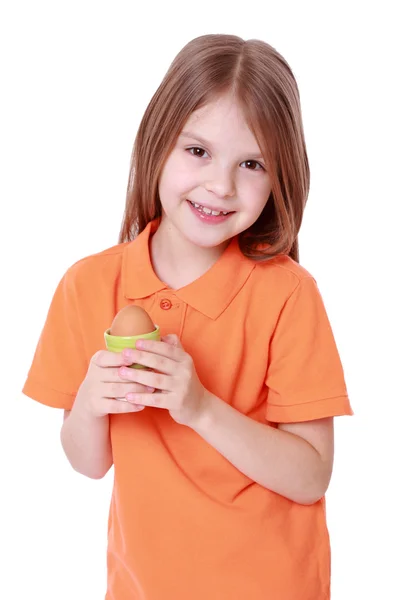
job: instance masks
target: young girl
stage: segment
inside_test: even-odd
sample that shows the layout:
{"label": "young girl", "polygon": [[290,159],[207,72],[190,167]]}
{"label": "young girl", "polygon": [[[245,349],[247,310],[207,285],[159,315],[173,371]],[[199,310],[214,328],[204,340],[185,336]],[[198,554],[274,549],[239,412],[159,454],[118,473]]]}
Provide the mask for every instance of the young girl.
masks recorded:
{"label": "young girl", "polygon": [[[115,476],[108,523],[108,600],[324,600],[330,598],[330,551],[323,498],[331,477],[333,458],[333,416],[352,414],[340,359],[326,312],[314,278],[299,263],[297,238],[309,189],[309,168],[304,139],[298,88],[289,66],[276,50],[264,42],[227,35],[204,35],[188,43],[176,57],[143,116],[134,146],[125,213],[118,244],[72,264],[57,286],[23,391],[37,401],[65,410],[61,436],[63,448],[74,469],[92,478],[102,478],[113,464]],[[115,353],[105,350],[104,334],[118,311],[131,303],[144,307],[161,330],[162,341],[145,341],[134,350]],[[150,370],[124,369],[136,361]]]}

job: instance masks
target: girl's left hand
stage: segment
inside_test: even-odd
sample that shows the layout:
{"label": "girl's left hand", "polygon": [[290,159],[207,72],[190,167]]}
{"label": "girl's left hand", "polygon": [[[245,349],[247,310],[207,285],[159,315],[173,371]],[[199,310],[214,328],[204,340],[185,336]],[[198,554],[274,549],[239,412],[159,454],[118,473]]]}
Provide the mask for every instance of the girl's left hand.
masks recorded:
{"label": "girl's left hand", "polygon": [[132,363],[137,363],[155,370],[151,371],[121,367],[118,374],[122,379],[136,382],[156,389],[154,393],[130,393],[126,395],[127,401],[140,405],[167,409],[172,417],[177,423],[191,426],[206,408],[210,395],[201,383],[196,372],[192,357],[185,352],[177,335],[173,334],[161,338],[161,341],[143,340],[138,341],[136,350],[130,348]]}

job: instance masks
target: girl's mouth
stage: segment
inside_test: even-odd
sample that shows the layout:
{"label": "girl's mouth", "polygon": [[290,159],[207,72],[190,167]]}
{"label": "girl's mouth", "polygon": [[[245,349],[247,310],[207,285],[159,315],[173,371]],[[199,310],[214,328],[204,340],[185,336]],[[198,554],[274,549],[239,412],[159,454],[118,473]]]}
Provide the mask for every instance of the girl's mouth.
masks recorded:
{"label": "girl's mouth", "polygon": [[235,211],[214,211],[208,208],[193,202],[187,199],[187,201],[193,213],[204,222],[211,223],[220,223],[226,220]]}
{"label": "girl's mouth", "polygon": [[216,216],[225,215],[229,214],[229,211],[224,212],[222,211],[214,211],[208,208],[193,202],[189,200],[190,204],[200,212],[201,212],[207,215],[211,215]]}

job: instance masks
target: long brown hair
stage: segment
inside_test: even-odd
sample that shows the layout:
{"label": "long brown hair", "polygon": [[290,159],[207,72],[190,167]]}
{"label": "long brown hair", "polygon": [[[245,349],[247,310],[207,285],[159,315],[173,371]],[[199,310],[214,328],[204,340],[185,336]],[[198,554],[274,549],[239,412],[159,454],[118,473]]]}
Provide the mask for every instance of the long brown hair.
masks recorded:
{"label": "long brown hair", "polygon": [[265,158],[272,184],[270,197],[257,221],[239,236],[240,249],[244,255],[259,261],[269,259],[279,254],[287,254],[299,262],[298,235],[309,190],[310,178],[309,166],[304,137],[298,87],[291,69],[283,57],[270,45],[257,39],[245,40],[235,35],[209,34],[192,39],[176,56],[150,102],[140,123],[133,147],[125,208],[118,244],[133,240],[151,220],[161,217],[161,205],[158,189],[158,182],[164,165],[185,123],[192,112],[225,93],[231,94],[239,104]]}

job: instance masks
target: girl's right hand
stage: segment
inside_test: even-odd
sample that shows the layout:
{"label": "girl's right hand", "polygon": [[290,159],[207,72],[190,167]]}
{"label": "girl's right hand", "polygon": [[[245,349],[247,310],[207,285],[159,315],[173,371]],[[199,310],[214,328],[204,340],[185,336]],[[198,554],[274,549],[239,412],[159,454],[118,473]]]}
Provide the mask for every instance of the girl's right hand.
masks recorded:
{"label": "girl's right hand", "polygon": [[122,380],[119,375],[119,367],[132,364],[132,361],[125,359],[121,353],[117,353],[106,350],[100,350],[92,356],[86,376],[79,389],[74,403],[90,412],[93,417],[101,417],[111,414],[117,414],[137,412],[143,410],[144,406],[132,404],[127,401],[125,397],[129,392],[140,393],[152,393],[155,389],[136,383]]}

